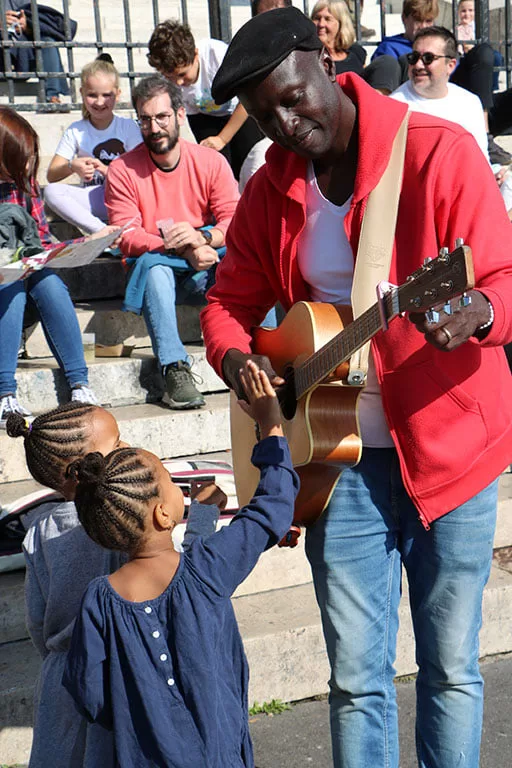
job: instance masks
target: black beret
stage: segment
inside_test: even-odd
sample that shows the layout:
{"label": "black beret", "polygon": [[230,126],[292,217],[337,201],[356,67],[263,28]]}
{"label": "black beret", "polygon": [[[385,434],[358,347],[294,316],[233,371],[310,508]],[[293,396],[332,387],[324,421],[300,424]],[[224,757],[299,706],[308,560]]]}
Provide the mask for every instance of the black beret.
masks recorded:
{"label": "black beret", "polygon": [[318,37],[315,25],[298,8],[291,6],[261,13],[242,26],[231,42],[221,65],[212,83],[211,92],[216,104],[222,104],[230,100],[250,81],[261,80],[274,69],[294,50],[319,50],[323,47]]}

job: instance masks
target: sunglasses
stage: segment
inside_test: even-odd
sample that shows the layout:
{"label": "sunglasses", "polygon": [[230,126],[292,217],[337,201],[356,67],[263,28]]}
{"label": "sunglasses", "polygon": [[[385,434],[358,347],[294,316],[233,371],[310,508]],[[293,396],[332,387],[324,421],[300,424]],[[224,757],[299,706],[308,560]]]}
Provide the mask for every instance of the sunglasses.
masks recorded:
{"label": "sunglasses", "polygon": [[449,59],[453,58],[446,55],[437,55],[427,51],[427,52],[421,54],[417,50],[407,54],[406,58],[409,65],[415,65],[421,58],[421,60],[425,66],[430,66],[435,60],[443,58]]}

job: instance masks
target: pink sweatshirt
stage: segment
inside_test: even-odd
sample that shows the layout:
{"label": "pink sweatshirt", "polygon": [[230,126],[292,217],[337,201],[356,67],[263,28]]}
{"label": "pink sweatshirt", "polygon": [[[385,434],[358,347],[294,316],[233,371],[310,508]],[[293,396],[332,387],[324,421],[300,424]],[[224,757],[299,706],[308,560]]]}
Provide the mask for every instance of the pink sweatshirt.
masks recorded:
{"label": "pink sweatshirt", "polygon": [[147,147],[143,143],[116,159],[109,167],[106,184],[105,200],[110,224],[121,226],[134,218],[132,227],[123,235],[120,246],[124,256],[138,256],[148,251],[164,250],[163,242],[156,225],[157,220],[172,217],[175,222],[187,221],[195,228],[215,223],[215,227],[225,233],[233,215],[239,198],[238,187],[228,162],[221,154],[214,150],[180,139],[181,156],[177,167],[168,173],[159,169],[152,160]]}

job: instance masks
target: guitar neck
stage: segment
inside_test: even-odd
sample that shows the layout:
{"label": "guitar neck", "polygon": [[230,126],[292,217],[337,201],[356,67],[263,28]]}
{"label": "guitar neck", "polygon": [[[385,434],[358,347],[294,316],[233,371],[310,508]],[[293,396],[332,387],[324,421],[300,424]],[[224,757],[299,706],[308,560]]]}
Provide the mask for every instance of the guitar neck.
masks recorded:
{"label": "guitar neck", "polygon": [[[299,399],[311,389],[317,386],[333,371],[341,364],[347,360],[382,328],[382,319],[378,301],[360,316],[295,369],[294,376],[296,398]],[[385,316],[390,319],[393,315],[393,295],[391,291],[384,298]]]}

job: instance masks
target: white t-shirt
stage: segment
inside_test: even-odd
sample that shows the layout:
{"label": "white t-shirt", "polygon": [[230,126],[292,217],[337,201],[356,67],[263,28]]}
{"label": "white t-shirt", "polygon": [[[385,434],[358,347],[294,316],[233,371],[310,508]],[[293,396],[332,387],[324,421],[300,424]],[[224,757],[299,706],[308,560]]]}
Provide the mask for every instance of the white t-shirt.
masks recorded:
{"label": "white t-shirt", "polygon": [[203,39],[198,42],[199,65],[199,73],[197,81],[191,85],[182,87],[182,93],[183,101],[187,114],[192,115],[203,113],[220,116],[231,115],[237,104],[237,99],[233,99],[221,105],[217,105],[212,97],[211,86],[214,78],[222,62],[228,47],[225,42],[215,39]]}
{"label": "white t-shirt", "polygon": [[[354,266],[354,256],[344,229],[344,219],[349,210],[352,197],[341,206],[335,205],[325,198],[318,186],[312,163],[308,163],[306,198],[306,225],[299,239],[297,256],[299,269],[304,280],[308,283],[312,300],[337,304],[350,305]],[[393,447],[393,443],[383,410],[380,388],[375,371],[372,353],[370,355],[366,386],[360,395],[358,413],[361,438],[365,447]]]}
{"label": "white t-shirt", "polygon": [[[138,125],[130,118],[114,115],[112,122],[106,129],[99,130],[94,127],[89,120],[83,119],[73,123],[66,130],[60,140],[55,153],[68,161],[77,156],[81,157],[90,156],[95,157],[107,165],[122,154],[132,149],[142,142],[142,137]],[[95,174],[94,184],[103,183],[104,177],[100,174]]]}
{"label": "white t-shirt", "polygon": [[455,123],[461,126],[471,133],[487,159],[489,160],[487,134],[485,125],[483,108],[479,98],[474,94],[452,83],[447,84],[448,94],[441,98],[426,98],[416,93],[410,80],[391,93],[391,98],[408,104],[411,111],[426,113]]}

